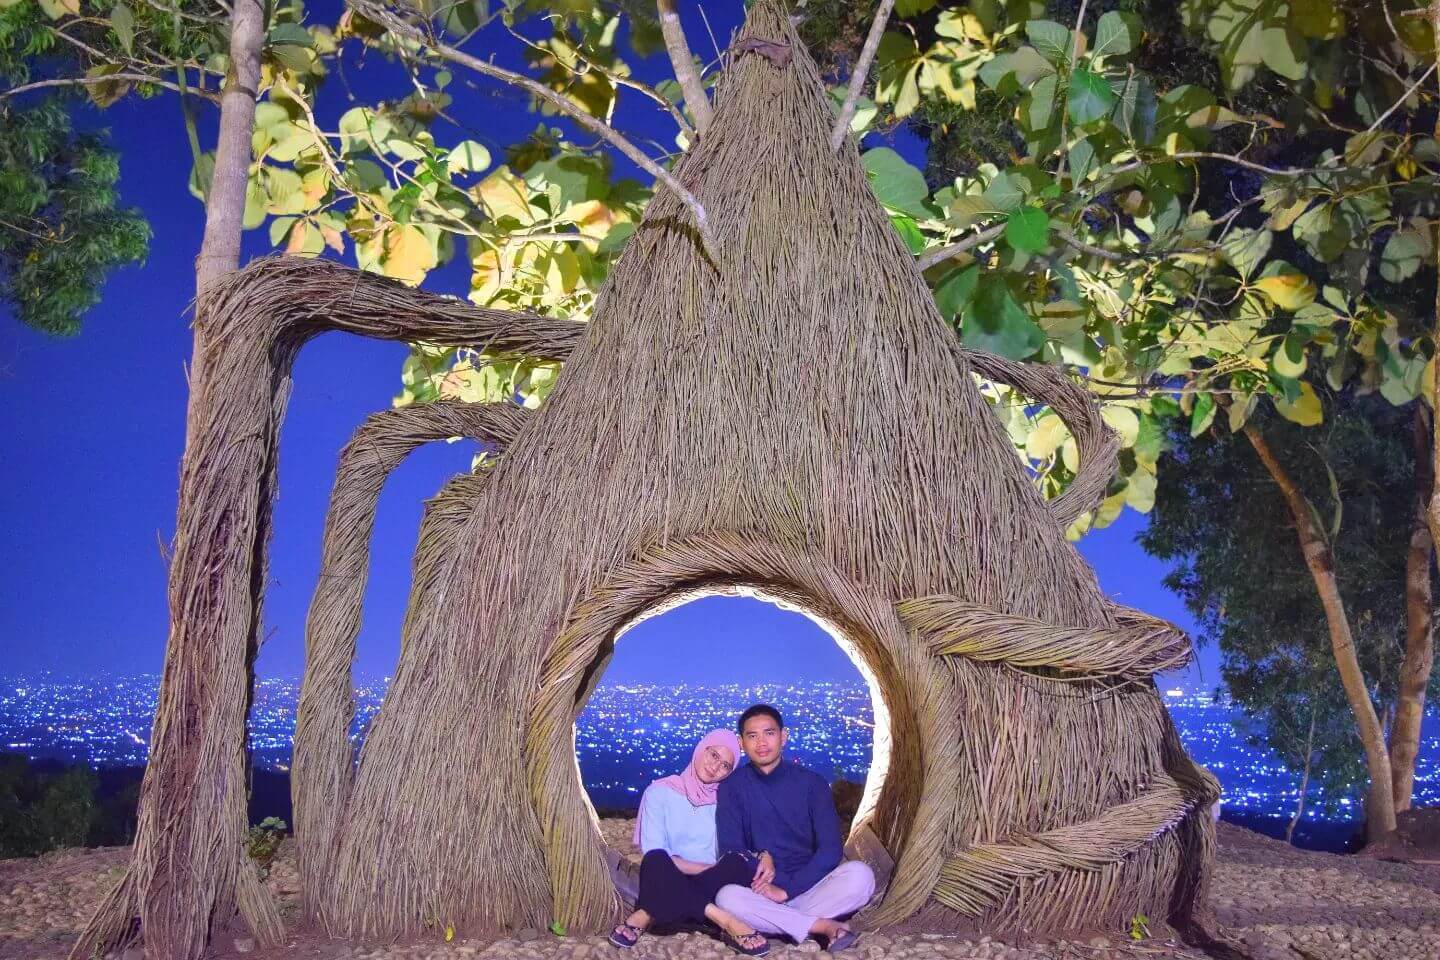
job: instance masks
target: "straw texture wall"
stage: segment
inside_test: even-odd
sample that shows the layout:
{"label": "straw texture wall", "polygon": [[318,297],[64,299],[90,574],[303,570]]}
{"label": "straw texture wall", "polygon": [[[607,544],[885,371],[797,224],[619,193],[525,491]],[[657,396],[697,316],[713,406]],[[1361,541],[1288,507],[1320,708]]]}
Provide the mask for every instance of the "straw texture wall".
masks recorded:
{"label": "straw texture wall", "polygon": [[[1216,783],[1185,756],[1149,675],[1186,657],[1185,639],[1167,625],[1111,604],[1061,530],[1104,493],[1116,445],[1087,398],[1058,372],[962,351],[867,183],[853,145],[830,149],[831,110],[819,77],[777,0],[758,0],[724,70],[710,130],[676,165],[674,174],[709,210],[719,264],[701,252],[681,201],[659,193],[601,294],[589,327],[470,308],[328,265],[273,260],[228,279],[203,306],[171,592],[172,631],[132,870],[75,952],[132,938],[136,916],[157,957],[198,958],[210,925],[239,907],[263,937],[278,925],[242,860],[244,719],[275,470],[275,441],[294,353],[310,334],[333,327],[375,336],[494,346],[567,361],[547,404],[505,433],[508,448],[485,476],[453,481],[426,513],[396,676],[351,774],[343,737],[357,593],[322,583],[312,624],[304,776],[298,779],[307,904],[335,934],[402,937],[438,920],[469,936],[560,921],[576,932],[608,924],[618,906],[574,759],[573,716],[618,628],[674,593],[739,583],[808,607],[844,632],[875,678],[890,718],[892,745],[868,825],[897,861],[886,897],[867,920],[894,923],[923,908],[993,928],[1040,931],[1122,925],[1137,911],[1184,927],[1203,911]],[[973,381],[977,370],[1055,406],[1077,434],[1086,461],[1073,489],[1051,505],[1041,500]],[[384,469],[359,470],[348,453],[336,494],[347,516],[364,518]],[[363,531],[331,528],[338,570],[364,554]]]}
{"label": "straw texture wall", "polygon": [[[898,859],[894,880],[873,921],[898,921],[934,897],[990,923],[1042,929],[1075,924],[1076,911],[1115,923],[1139,910],[1162,918],[1178,885],[1202,882],[1205,864],[1180,839],[1214,789],[1168,742],[1173,735],[1148,673],[1183,660],[1186,644],[1171,629],[1115,610],[1060,529],[1102,493],[1115,447],[1087,400],[1055,372],[957,352],[918,272],[871,195],[853,148],[829,149],[829,111],[818,76],[777,3],[761,0],[741,36],[790,45],[788,64],[751,52],[733,56],[717,94],[714,127],[676,166],[675,174],[709,209],[721,264],[700,253],[679,200],[658,195],[600,298],[595,317],[552,394],[489,475],[461,537],[464,560],[451,569],[446,610],[417,632],[362,754],[324,914],[331,927],[358,935],[401,934],[431,916],[475,932],[560,922],[588,930],[609,922],[617,905],[573,758],[573,714],[615,629],[673,592],[743,582],[797,601],[845,629],[876,676],[891,716],[894,746],[871,825]],[[973,365],[1052,402],[1070,419],[1094,464],[1067,501],[1048,506],[1039,498],[969,377]],[[933,616],[949,602],[964,605],[970,629]]]}

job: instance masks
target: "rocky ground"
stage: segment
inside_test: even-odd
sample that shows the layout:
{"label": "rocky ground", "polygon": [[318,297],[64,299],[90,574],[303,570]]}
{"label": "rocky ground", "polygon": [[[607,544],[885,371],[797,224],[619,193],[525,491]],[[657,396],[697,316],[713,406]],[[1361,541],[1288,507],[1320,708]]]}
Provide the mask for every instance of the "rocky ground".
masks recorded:
{"label": "rocky ground", "polygon": [[[1253,960],[1435,960],[1440,957],[1440,863],[1396,863],[1365,856],[1339,856],[1298,851],[1245,830],[1222,824],[1220,856],[1214,892],[1216,908],[1226,935]],[[0,960],[63,957],[100,897],[121,874],[124,849],[63,851],[33,860],[0,861]],[[302,934],[279,949],[260,951],[244,935],[223,937],[216,944],[216,957],[228,960],[462,960],[602,960],[617,953],[600,938],[558,938],[547,931],[524,931],[515,938],[497,941],[439,940],[371,948]],[[849,955],[856,960],[1168,960],[1192,960],[1205,954],[1162,939],[1131,942],[1121,937],[1023,944],[916,933],[867,932]],[[723,944],[700,933],[646,938],[627,958],[713,958],[734,956]],[[266,882],[288,919],[295,913],[296,877],[289,850],[283,850]],[[812,942],[798,947],[777,945],[771,956],[783,959],[819,952]],[[625,837],[627,824],[606,823],[615,841]],[[140,960],[139,950],[120,960]]]}

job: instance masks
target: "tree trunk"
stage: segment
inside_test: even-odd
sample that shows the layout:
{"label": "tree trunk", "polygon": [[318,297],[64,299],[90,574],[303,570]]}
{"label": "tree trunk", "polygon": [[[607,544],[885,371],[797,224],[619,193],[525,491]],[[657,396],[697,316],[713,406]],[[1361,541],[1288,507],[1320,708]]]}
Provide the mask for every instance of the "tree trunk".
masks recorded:
{"label": "tree trunk", "polygon": [[1256,427],[1247,425],[1243,431],[1280,490],[1294,522],[1301,551],[1323,605],[1333,652],[1345,692],[1355,718],[1358,733],[1365,751],[1371,782],[1366,808],[1368,837],[1373,841],[1389,835],[1396,827],[1390,760],[1383,730],[1370,697],[1366,681],[1359,663],[1348,618],[1335,576],[1333,558],[1328,542],[1313,520],[1313,511],[1306,497],[1276,458],[1264,437]]}
{"label": "tree trunk", "polygon": [[[1440,242],[1435,247],[1435,263],[1437,275],[1434,310],[1434,326],[1432,330],[1432,352],[1440,358]],[[1432,484],[1427,520],[1429,525],[1432,543],[1440,543],[1440,485]],[[1432,415],[1431,476],[1440,476],[1440,415]],[[1431,364],[1433,371],[1430,387],[1430,407],[1433,414],[1440,412],[1440,359],[1433,359]],[[1440,65],[1440,0],[1432,0],[1429,9],[1429,18],[1435,40],[1435,61]],[[1440,140],[1440,115],[1437,115],[1434,134]]]}
{"label": "tree trunk", "polygon": [[1303,770],[1295,812],[1288,824],[1285,837],[1286,843],[1293,844],[1293,835],[1297,825],[1303,816],[1313,760],[1313,746],[1315,723],[1315,711],[1312,705],[1309,727],[1305,749]]}
{"label": "tree trunk", "polygon": [[1421,402],[1416,408],[1416,519],[1410,531],[1410,546],[1405,553],[1405,655],[1400,667],[1400,683],[1395,694],[1395,720],[1390,731],[1391,780],[1394,784],[1395,810],[1408,810],[1416,785],[1416,758],[1420,752],[1420,726],[1426,714],[1426,689],[1430,683],[1430,670],[1434,663],[1434,625],[1431,615],[1430,562],[1434,554],[1434,540],[1431,536],[1427,506],[1434,496],[1434,475],[1427,446],[1426,410]]}
{"label": "tree trunk", "polygon": [[1434,660],[1431,565],[1434,548],[1427,507],[1434,493],[1434,478],[1427,441],[1427,423],[1424,405],[1420,402],[1416,409],[1414,424],[1415,458],[1415,497],[1416,511],[1406,558],[1405,596],[1406,610],[1406,639],[1396,698],[1394,722],[1390,734],[1390,746],[1394,803],[1397,812],[1410,809],[1428,685]]}
{"label": "tree trunk", "polygon": [[265,33],[263,4],[258,0],[233,0],[229,53],[230,63],[220,102],[220,119],[214,168],[206,204],[206,221],[201,250],[197,259],[197,293],[203,293],[216,278],[238,268],[249,170],[252,158],[251,145],[260,73],[260,59]]}

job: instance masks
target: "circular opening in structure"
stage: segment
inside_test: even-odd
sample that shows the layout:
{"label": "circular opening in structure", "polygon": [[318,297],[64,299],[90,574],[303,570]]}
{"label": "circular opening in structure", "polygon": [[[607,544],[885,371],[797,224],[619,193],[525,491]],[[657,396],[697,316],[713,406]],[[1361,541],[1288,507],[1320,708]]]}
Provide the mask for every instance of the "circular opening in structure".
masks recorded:
{"label": "circular opening in structure", "polygon": [[[889,762],[889,716],[875,678],[852,642],[832,624],[802,606],[752,587],[727,585],[677,592],[623,624],[592,673],[576,719],[575,742],[582,783],[601,820],[633,817],[644,789],[658,778],[683,771],[698,740],[714,728],[734,729],[740,713],[754,702],[770,703],[781,712],[789,735],[784,759],[807,767],[829,780],[844,830],[861,821],[874,809]],[[627,840],[606,830],[611,843]]]}

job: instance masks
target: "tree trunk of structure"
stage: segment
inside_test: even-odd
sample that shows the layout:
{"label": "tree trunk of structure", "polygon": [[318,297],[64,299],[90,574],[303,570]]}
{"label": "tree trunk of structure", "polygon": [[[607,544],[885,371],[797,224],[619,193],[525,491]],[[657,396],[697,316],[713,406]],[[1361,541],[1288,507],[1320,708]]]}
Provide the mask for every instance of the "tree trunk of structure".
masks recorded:
{"label": "tree trunk of structure", "polygon": [[697,135],[704,136],[712,117],[712,109],[701,78],[696,68],[676,7],[675,0],[658,0],[657,4],[662,33],[670,60],[685,101],[694,119]]}
{"label": "tree trunk of structure", "polygon": [[1295,812],[1289,822],[1286,832],[1285,839],[1287,843],[1293,844],[1293,836],[1295,829],[1302,817],[1306,802],[1309,783],[1313,760],[1313,747],[1315,724],[1315,712],[1312,705],[1311,714],[1305,749],[1303,770]]}
{"label": "tree trunk of structure", "polygon": [[[244,852],[249,781],[247,747],[232,739],[235,728],[243,730],[250,703],[259,609],[247,603],[216,612],[196,603],[215,596],[218,580],[241,567],[234,554],[262,551],[254,537],[266,524],[256,514],[268,513],[268,497],[255,505],[253,489],[203,490],[199,467],[216,441],[235,443],[236,439],[196,433],[204,407],[226,401],[217,395],[215,362],[224,352],[210,348],[214,333],[204,311],[204,295],[215,281],[238,268],[265,23],[261,0],[233,0],[229,44],[229,67],[221,98],[215,163],[207,197],[204,234],[196,265],[197,308],[186,448],[181,468],[181,513],[169,576],[170,629],[151,754],[144,780],[134,863],[141,927],[148,957],[187,960],[201,956],[214,930],[240,912],[261,946],[277,945],[284,936],[279,915]],[[165,820],[193,806],[205,810],[210,822],[161,841]],[[184,504],[213,517],[213,536],[182,543],[181,532],[195,522],[184,515]],[[248,631],[251,639],[242,652],[222,640],[235,631]],[[263,380],[269,372],[258,363],[250,373]],[[209,686],[233,687],[217,697]],[[227,502],[226,492],[249,504]]]}
{"label": "tree trunk of structure", "polygon": [[1350,625],[1334,570],[1333,554],[1323,533],[1315,524],[1313,511],[1306,497],[1277,459],[1261,432],[1253,426],[1247,426],[1244,432],[1281,492],[1294,523],[1301,551],[1324,609],[1333,652],[1347,698],[1354,714],[1358,733],[1365,751],[1371,782],[1366,808],[1368,837],[1374,842],[1394,831],[1396,825],[1390,760],[1385,738],[1359,662]]}
{"label": "tree trunk of structure", "polygon": [[198,293],[203,293],[214,279],[238,268],[251,154],[251,144],[260,74],[260,58],[265,35],[264,10],[260,0],[233,0],[229,45],[229,68],[220,101],[220,120],[214,167],[206,204],[206,221],[201,249],[196,262]]}
{"label": "tree trunk of structure", "polygon": [[1416,513],[1406,557],[1405,597],[1406,611],[1406,639],[1396,698],[1394,721],[1390,733],[1390,748],[1394,801],[1396,812],[1410,809],[1427,691],[1434,660],[1431,565],[1435,546],[1428,523],[1427,505],[1433,497],[1434,477],[1431,467],[1424,404],[1417,404],[1415,419],[1415,493]]}

